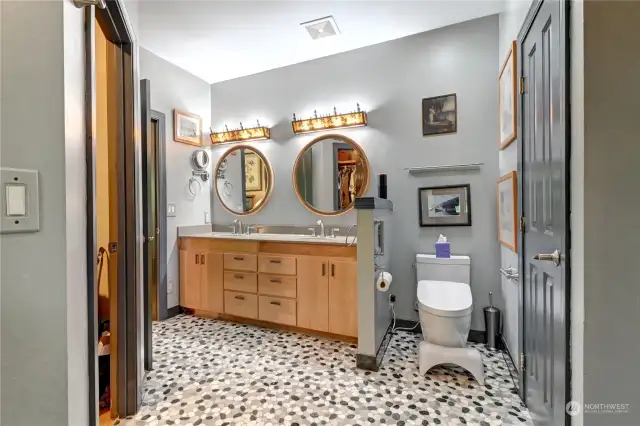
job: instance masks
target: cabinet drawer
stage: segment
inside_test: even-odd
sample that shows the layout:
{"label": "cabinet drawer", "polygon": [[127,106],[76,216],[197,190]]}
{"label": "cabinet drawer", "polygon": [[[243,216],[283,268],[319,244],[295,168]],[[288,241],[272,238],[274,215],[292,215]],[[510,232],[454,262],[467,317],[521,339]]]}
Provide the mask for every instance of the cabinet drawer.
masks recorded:
{"label": "cabinet drawer", "polygon": [[257,295],[228,291],[224,291],[224,310],[226,314],[234,315],[236,316],[257,319],[258,317],[258,302]]}
{"label": "cabinet drawer", "polygon": [[288,276],[271,275],[259,274],[259,293],[264,295],[285,297],[292,298],[296,298],[297,290],[297,281],[296,277]]}
{"label": "cabinet drawer", "polygon": [[224,270],[233,270],[255,272],[257,271],[257,256],[252,254],[234,253],[224,253]]}
{"label": "cabinet drawer", "polygon": [[288,275],[296,275],[296,258],[292,257],[275,255],[265,255],[261,254],[259,257],[259,272],[266,273]]}
{"label": "cabinet drawer", "polygon": [[232,290],[253,293],[257,293],[257,274],[253,273],[226,271],[224,273],[224,290]]}
{"label": "cabinet drawer", "polygon": [[287,299],[265,296],[259,296],[259,319],[266,321],[294,326],[296,325],[296,301],[292,299]]}

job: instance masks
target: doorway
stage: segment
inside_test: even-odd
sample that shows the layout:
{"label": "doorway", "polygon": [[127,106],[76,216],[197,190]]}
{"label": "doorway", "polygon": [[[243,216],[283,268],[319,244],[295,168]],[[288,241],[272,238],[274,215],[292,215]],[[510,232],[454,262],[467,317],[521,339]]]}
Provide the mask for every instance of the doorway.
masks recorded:
{"label": "doorway", "polygon": [[142,262],[138,236],[142,227],[141,219],[135,213],[140,210],[140,142],[136,138],[136,115],[135,111],[137,67],[134,55],[137,49],[120,0],[111,0],[104,3],[104,8],[85,6],[85,89],[87,196],[87,264],[96,266],[87,270],[89,379],[89,425],[111,424],[113,418],[122,418],[135,413],[141,403],[142,383]]}
{"label": "doorway", "polygon": [[142,143],[143,195],[143,225],[145,242],[144,247],[144,281],[143,285],[144,297],[144,338],[145,348],[144,367],[146,371],[152,371],[152,327],[153,321],[160,321],[168,318],[167,299],[167,276],[166,207],[166,174],[165,151],[166,119],[164,114],[150,109],[151,83],[148,79],[142,79],[140,83]]}
{"label": "doorway", "polygon": [[555,425],[568,424],[570,419],[565,412],[565,403],[570,400],[570,365],[568,345],[569,339],[570,274],[569,183],[570,140],[569,136],[568,1],[541,0],[533,3],[518,39],[520,51],[519,70],[521,81],[518,172],[520,181],[519,200],[522,238],[520,243],[521,299],[520,331],[521,341],[521,395],[531,414],[536,425]]}

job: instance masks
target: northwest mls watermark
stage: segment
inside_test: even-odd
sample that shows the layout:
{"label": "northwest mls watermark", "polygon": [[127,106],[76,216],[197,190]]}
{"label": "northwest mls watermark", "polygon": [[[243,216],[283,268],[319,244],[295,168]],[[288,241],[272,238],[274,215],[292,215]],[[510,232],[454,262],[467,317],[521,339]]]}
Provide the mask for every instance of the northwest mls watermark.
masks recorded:
{"label": "northwest mls watermark", "polygon": [[566,404],[566,412],[571,416],[575,416],[582,412],[586,414],[613,414],[630,413],[630,404],[610,403],[592,403],[582,404],[576,401],[571,401]]}

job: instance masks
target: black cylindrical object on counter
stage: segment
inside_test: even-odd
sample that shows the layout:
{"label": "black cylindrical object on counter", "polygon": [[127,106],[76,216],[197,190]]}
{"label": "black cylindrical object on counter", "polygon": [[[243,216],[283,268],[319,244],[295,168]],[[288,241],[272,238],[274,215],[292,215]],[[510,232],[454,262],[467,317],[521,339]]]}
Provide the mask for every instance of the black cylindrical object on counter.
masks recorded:
{"label": "black cylindrical object on counter", "polygon": [[387,175],[385,174],[381,174],[377,177],[379,178],[378,182],[379,198],[386,199],[387,199]]}

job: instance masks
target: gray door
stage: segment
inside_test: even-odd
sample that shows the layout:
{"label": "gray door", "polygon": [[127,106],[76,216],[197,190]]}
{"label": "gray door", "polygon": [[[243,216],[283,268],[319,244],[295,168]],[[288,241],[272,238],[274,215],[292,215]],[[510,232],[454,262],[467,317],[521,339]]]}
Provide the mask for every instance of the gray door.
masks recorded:
{"label": "gray door", "polygon": [[568,326],[567,261],[566,256],[568,245],[567,233],[568,171],[566,153],[567,136],[566,43],[566,2],[548,0],[541,3],[521,41],[520,61],[523,78],[520,175],[520,196],[524,227],[521,249],[520,269],[523,273],[522,306],[524,365],[522,369],[523,395],[536,424],[545,425],[565,425],[565,405],[567,398],[567,353]]}

